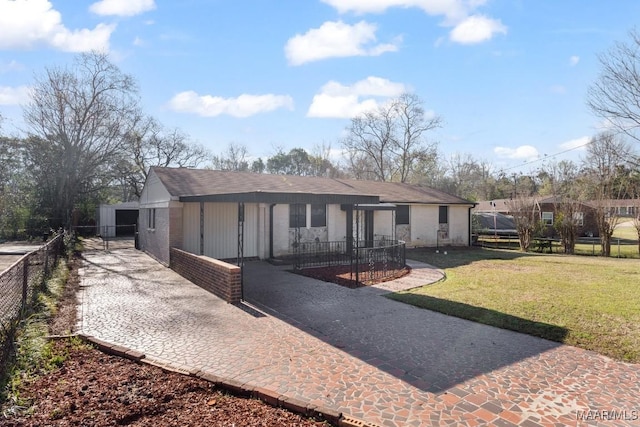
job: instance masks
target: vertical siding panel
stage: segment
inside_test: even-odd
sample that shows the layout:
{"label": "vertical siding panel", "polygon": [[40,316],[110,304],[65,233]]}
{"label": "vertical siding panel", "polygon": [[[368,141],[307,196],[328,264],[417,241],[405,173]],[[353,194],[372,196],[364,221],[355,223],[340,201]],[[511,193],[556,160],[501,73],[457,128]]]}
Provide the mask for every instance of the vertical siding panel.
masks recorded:
{"label": "vertical siding panel", "polygon": [[199,254],[200,248],[200,203],[184,203],[183,208],[183,230],[184,234],[183,249],[188,252],[195,254]]}
{"label": "vertical siding panel", "polygon": [[204,255],[219,259],[233,258],[237,256],[237,204],[233,203],[205,203],[204,210]]}
{"label": "vertical siding panel", "polygon": [[258,256],[258,204],[245,204],[245,213],[244,236],[244,257],[254,257]]}

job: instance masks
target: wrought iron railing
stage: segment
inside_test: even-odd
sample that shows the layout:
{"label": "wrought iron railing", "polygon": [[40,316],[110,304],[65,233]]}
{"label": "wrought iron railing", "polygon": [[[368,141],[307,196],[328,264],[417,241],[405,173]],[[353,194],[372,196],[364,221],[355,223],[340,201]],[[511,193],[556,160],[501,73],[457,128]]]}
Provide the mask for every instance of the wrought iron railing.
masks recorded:
{"label": "wrought iron railing", "polygon": [[313,268],[345,266],[351,279],[355,284],[360,285],[397,276],[399,272],[406,267],[405,241],[393,240],[390,236],[375,235],[373,240],[350,241],[304,242],[294,246],[294,270]]}

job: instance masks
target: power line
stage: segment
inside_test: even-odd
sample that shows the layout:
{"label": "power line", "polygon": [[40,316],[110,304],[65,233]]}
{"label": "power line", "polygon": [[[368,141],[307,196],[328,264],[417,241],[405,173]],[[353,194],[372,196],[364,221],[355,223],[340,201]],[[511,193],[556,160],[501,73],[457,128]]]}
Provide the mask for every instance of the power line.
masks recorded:
{"label": "power line", "polygon": [[589,141],[581,145],[567,149],[563,151],[550,155],[544,155],[544,157],[529,161],[530,162],[524,162],[523,164],[501,169],[500,171],[503,172],[518,168],[524,167],[538,162],[553,158],[566,153],[572,151],[583,148],[592,143],[595,140],[591,139]]}

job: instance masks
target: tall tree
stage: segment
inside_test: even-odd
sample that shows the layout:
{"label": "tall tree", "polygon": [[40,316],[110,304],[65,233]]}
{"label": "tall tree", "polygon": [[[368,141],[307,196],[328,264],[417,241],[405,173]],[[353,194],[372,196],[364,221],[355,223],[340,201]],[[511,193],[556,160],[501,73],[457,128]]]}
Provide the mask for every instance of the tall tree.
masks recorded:
{"label": "tall tree", "polygon": [[246,146],[238,143],[230,143],[227,148],[226,151],[218,155],[213,156],[212,161],[212,165],[213,169],[229,171],[243,171],[241,172],[249,171],[248,150]]}
{"label": "tall tree", "polygon": [[43,75],[37,77],[33,87],[31,99],[24,109],[24,117],[30,136],[26,151],[37,188],[47,190],[38,192],[42,210],[51,220],[51,226],[70,226],[74,207],[80,198],[98,190],[111,180],[113,172],[109,165],[115,160],[120,159],[126,145],[125,135],[131,133],[133,123],[128,118],[137,116],[138,106],[137,87],[132,77],[124,73],[108,59],[106,54],[94,52],[79,54],[70,68],[47,68]]}
{"label": "tall tree", "polygon": [[288,152],[284,152],[283,149],[279,148],[276,154],[267,159],[266,166],[267,171],[272,174],[310,176],[314,175],[311,159],[308,153],[302,148],[293,148]]}
{"label": "tall tree", "polygon": [[622,191],[626,191],[625,182],[626,178],[620,175],[620,166],[625,164],[627,156],[631,153],[631,148],[625,141],[611,133],[602,133],[594,137],[587,148],[587,154],[583,161],[583,174],[586,184],[587,198],[593,201],[596,212],[596,220],[600,237],[602,256],[610,256],[611,236],[619,221],[619,215],[611,200],[619,199]]}
{"label": "tall tree", "polygon": [[137,200],[140,196],[149,171],[152,166],[167,167],[184,167],[195,168],[204,163],[209,156],[208,151],[201,146],[189,140],[189,136],[177,128],[173,129],[164,128],[155,118],[145,116],[140,113],[131,130],[125,137],[126,149],[122,154],[122,158],[116,165],[119,172],[117,179],[122,187],[122,201]]}
{"label": "tall tree", "polygon": [[536,203],[534,198],[520,195],[508,201],[507,204],[514,220],[519,241],[521,251],[528,252],[534,237],[536,230],[540,223],[540,219],[536,209]]}
{"label": "tall tree", "polygon": [[575,250],[575,246],[578,235],[578,225],[580,217],[584,218],[584,214],[580,200],[580,186],[578,178],[578,168],[576,164],[570,161],[561,161],[556,163],[550,163],[546,168],[546,175],[551,187],[551,193],[554,198],[554,227],[559,233],[564,252],[568,254],[573,254]]}
{"label": "tall tree", "polygon": [[624,133],[639,141],[640,137],[635,131],[640,127],[640,35],[636,29],[629,32],[629,40],[625,42],[618,42],[608,51],[599,56],[601,71],[599,76],[595,83],[589,88],[587,105],[594,114],[605,119],[619,131]]}
{"label": "tall tree", "polygon": [[380,181],[390,181],[409,182],[417,164],[425,159],[437,155],[437,144],[426,142],[426,133],[441,126],[442,121],[439,116],[426,114],[419,96],[405,93],[398,98],[353,118],[348,129],[348,134],[341,142],[346,152],[351,170],[356,177],[368,178],[372,177]]}
{"label": "tall tree", "polygon": [[27,227],[27,221],[30,217],[35,220],[34,215],[29,215],[28,206],[30,195],[27,189],[27,183],[21,147],[21,141],[15,138],[0,136],[0,237],[17,238],[18,232]]}

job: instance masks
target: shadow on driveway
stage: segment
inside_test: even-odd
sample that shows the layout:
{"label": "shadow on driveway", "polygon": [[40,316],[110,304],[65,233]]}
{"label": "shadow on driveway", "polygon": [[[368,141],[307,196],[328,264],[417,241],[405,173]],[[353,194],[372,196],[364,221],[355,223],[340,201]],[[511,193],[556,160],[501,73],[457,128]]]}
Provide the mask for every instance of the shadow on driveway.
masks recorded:
{"label": "shadow on driveway", "polygon": [[382,296],[379,290],[368,288],[351,289],[287,272],[284,268],[257,261],[246,263],[244,274],[244,294],[246,300],[303,331],[310,332],[327,343],[416,387],[429,392],[438,393],[475,377],[558,347],[558,343],[453,317],[401,303]]}

